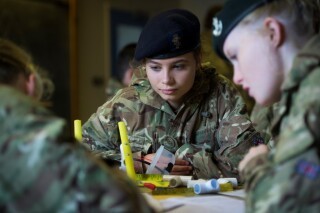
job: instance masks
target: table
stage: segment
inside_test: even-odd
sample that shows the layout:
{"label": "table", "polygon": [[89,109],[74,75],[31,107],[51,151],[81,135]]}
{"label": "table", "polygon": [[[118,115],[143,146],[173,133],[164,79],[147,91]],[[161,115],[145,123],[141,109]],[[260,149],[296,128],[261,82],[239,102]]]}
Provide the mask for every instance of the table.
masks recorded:
{"label": "table", "polygon": [[221,192],[217,194],[196,195],[190,196],[180,196],[158,195],[154,196],[147,193],[143,193],[150,204],[160,211],[179,213],[192,213],[196,212],[201,213],[213,213],[241,213],[245,212],[245,203],[244,201],[245,193],[243,189],[238,190],[227,192]]}

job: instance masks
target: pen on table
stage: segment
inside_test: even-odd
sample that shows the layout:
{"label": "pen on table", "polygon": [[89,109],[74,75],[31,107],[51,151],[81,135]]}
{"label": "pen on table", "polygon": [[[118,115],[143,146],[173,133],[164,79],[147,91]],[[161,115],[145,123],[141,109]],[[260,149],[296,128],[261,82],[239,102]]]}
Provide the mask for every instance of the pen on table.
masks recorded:
{"label": "pen on table", "polygon": [[134,165],[133,158],[130,145],[129,142],[127,131],[126,127],[123,121],[119,121],[118,124],[120,134],[121,142],[123,150],[125,163],[127,175],[134,180],[136,180],[136,174],[134,169]]}
{"label": "pen on table", "polygon": [[82,129],[81,129],[82,127],[81,120],[77,119],[75,120],[74,121],[74,138],[79,142],[83,141],[82,140]]}

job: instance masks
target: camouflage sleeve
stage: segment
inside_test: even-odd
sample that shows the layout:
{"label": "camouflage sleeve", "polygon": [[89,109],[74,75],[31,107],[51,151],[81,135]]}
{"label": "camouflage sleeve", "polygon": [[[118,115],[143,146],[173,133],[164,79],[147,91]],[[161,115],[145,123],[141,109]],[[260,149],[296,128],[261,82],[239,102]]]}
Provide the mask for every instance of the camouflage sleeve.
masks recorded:
{"label": "camouflage sleeve", "polygon": [[267,144],[270,149],[273,149],[275,145],[274,138],[272,137],[271,130],[272,122],[273,118],[277,116],[279,109],[279,103],[274,103],[273,105],[265,107],[257,104],[254,107],[251,114],[250,118],[252,122],[255,129],[260,132],[261,135],[265,143],[266,144]]}
{"label": "camouflage sleeve", "polygon": [[260,105],[256,103],[251,113],[250,118],[252,122],[255,129],[260,132],[261,135],[266,143],[271,139],[271,129],[270,131],[271,126],[272,118],[273,120],[272,106],[265,107]]}
{"label": "camouflage sleeve", "polygon": [[245,188],[246,192],[250,191],[251,188],[255,188],[254,187],[260,180],[265,174],[266,170],[267,170],[271,168],[271,164],[268,160],[268,154],[262,154],[264,155],[259,155],[255,157],[250,161],[247,164],[245,168],[241,172],[240,176],[242,181],[245,181]]}
{"label": "camouflage sleeve", "polygon": [[294,157],[278,163],[274,158],[268,158],[265,156],[260,156],[253,159],[247,164],[241,176],[245,179],[246,201],[246,212],[292,212],[293,210],[299,212],[318,212],[320,208],[320,194],[318,189],[320,186],[320,163],[317,150],[315,148],[306,150],[302,153],[297,153]]}
{"label": "camouflage sleeve", "polygon": [[97,112],[91,115],[91,117],[83,124],[82,128],[83,144],[96,155],[100,156],[100,157],[119,161],[121,159],[120,152],[120,138],[118,128],[118,123],[121,119],[119,114],[121,110],[124,106],[120,103],[118,104],[119,93],[107,102],[98,108]]}
{"label": "camouflage sleeve", "polygon": [[[118,122],[123,121],[129,126],[134,127],[137,121],[136,117],[138,116],[139,109],[139,105],[137,100],[135,97],[135,90],[133,87],[129,87],[119,91],[111,100],[105,103],[105,104],[98,108],[97,112],[92,115],[84,124],[82,127],[83,140],[83,144],[97,155],[105,159],[120,161],[121,157],[120,150],[120,146],[121,142],[118,127]],[[151,143],[140,148],[136,148],[132,145],[132,152],[140,152],[147,153],[151,145]],[[128,135],[132,130],[133,129],[128,129]],[[129,134],[129,140],[132,141],[132,139]],[[139,168],[142,166],[140,164]],[[128,124],[130,121],[130,125]]]}
{"label": "camouflage sleeve", "polygon": [[83,139],[82,141],[84,145],[96,155],[101,156],[99,157],[115,160],[120,160],[121,156],[120,155],[120,140],[118,128],[116,121],[106,121],[104,115],[100,112],[102,110],[108,114],[110,112],[111,114],[113,110],[109,108],[105,108],[102,106],[98,111],[91,116],[88,121],[86,121],[82,127],[82,131]]}
{"label": "camouflage sleeve", "polygon": [[222,87],[220,91],[218,103],[219,124],[216,131],[216,141],[217,145],[214,151],[214,159],[220,169],[223,176],[230,176],[239,178],[238,168],[238,164],[242,159],[249,149],[251,147],[260,143],[264,143],[259,133],[254,129],[247,113],[246,107],[241,96],[233,84],[225,79],[222,83]]}

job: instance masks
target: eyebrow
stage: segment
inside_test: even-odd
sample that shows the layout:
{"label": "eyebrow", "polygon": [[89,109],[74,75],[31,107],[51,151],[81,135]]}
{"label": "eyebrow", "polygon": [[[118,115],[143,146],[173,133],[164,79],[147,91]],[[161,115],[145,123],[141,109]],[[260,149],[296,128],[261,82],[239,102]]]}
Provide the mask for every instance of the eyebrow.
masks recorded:
{"label": "eyebrow", "polygon": [[[178,60],[170,62],[170,64],[183,62],[187,62],[189,60],[183,59],[178,59]],[[159,62],[155,61],[151,59],[148,59],[150,60],[146,62],[149,63],[162,64]]]}

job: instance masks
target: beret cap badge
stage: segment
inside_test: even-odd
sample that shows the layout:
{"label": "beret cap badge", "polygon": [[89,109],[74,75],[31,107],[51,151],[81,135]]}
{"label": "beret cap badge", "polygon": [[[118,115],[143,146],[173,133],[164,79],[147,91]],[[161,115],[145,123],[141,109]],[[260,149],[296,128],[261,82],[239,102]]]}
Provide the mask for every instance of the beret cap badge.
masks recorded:
{"label": "beret cap badge", "polygon": [[180,48],[182,44],[181,43],[181,37],[177,34],[173,34],[172,39],[172,43],[175,49],[179,49]]}
{"label": "beret cap badge", "polygon": [[223,28],[223,25],[221,20],[220,20],[216,17],[214,17],[213,20],[213,32],[212,32],[214,36],[220,36],[222,32]]}

